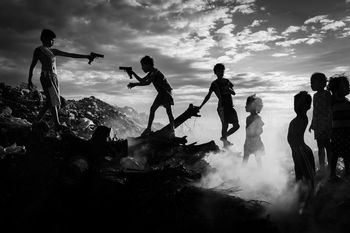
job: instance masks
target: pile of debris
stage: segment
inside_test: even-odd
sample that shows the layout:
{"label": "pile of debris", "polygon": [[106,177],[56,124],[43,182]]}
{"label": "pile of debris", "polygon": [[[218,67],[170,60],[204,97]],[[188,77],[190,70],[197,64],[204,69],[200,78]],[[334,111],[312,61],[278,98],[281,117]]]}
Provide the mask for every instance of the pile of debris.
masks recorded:
{"label": "pile of debris", "polygon": [[[60,119],[63,124],[67,126],[78,136],[87,139],[91,137],[94,130],[98,125],[103,125],[112,128],[114,133],[119,138],[134,137],[141,134],[147,124],[148,116],[144,113],[139,113],[131,107],[119,107],[110,105],[92,96],[78,100],[67,100],[61,97],[62,107],[59,111]],[[29,125],[37,116],[41,107],[45,100],[45,96],[39,90],[35,88],[31,91],[26,88],[26,84],[23,83],[16,87],[12,87],[0,82],[0,110],[2,115],[0,116],[3,120],[20,121]],[[159,129],[163,126],[158,123],[154,123],[154,129]],[[49,111],[44,120],[50,122],[51,117]]]}
{"label": "pile of debris", "polygon": [[[50,134],[50,127],[44,122],[32,124],[43,98],[39,92],[24,91],[20,88],[12,88],[1,84],[0,147],[0,225],[5,232],[74,232],[88,231],[104,232],[121,229],[126,232],[251,232],[277,232],[275,226],[263,215],[264,210],[259,202],[250,202],[210,190],[198,188],[193,186],[210,168],[203,158],[209,152],[219,151],[214,141],[200,145],[188,144],[186,138],[168,137],[169,125],[147,136],[118,139],[114,135],[126,134],[130,127],[135,127],[134,134],[141,131],[126,115],[121,113],[112,106],[92,97],[77,101],[66,101],[66,107],[61,110],[63,120],[67,125],[67,129],[60,132],[59,136]],[[198,116],[198,108],[192,105],[174,121],[177,127],[193,116]],[[90,128],[92,134],[80,132],[76,121],[81,118],[86,118],[92,121],[95,126]],[[118,116],[114,123],[119,127],[114,131],[107,125],[114,116]]]}

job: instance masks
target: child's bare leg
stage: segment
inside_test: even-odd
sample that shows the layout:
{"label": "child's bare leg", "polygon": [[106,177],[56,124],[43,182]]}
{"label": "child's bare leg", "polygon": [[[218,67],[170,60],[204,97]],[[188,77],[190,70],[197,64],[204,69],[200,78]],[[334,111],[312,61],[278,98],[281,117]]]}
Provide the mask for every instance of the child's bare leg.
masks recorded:
{"label": "child's bare leg", "polygon": [[325,148],[327,153],[327,157],[328,167],[330,167],[331,162],[333,155],[331,147],[331,143],[329,139],[327,140],[326,140],[325,144]]}
{"label": "child's bare leg", "polygon": [[239,122],[234,123],[232,124],[232,128],[227,131],[227,137],[231,135],[237,131],[240,127],[241,126],[237,123]]}
{"label": "child's bare leg", "polygon": [[324,140],[317,140],[318,151],[319,161],[319,168],[322,170],[324,170],[325,166],[325,145]]}
{"label": "child's bare leg", "polygon": [[56,106],[55,106],[51,107],[51,109],[52,117],[56,127],[59,127],[60,125],[59,117],[58,115],[58,111]]}
{"label": "child's bare leg", "polygon": [[148,123],[147,127],[145,131],[150,131],[151,129],[152,124],[154,119],[156,110],[158,109],[159,105],[157,105],[153,104],[150,109],[150,111]]}
{"label": "child's bare leg", "polygon": [[170,105],[165,107],[166,109],[167,114],[169,119],[170,127],[173,131],[175,129],[174,122],[174,118],[172,112],[171,106]]}
{"label": "child's bare leg", "polygon": [[42,121],[42,120],[45,115],[45,114],[49,108],[48,104],[46,102],[45,105],[41,108],[37,117],[37,121],[39,122]]}
{"label": "child's bare leg", "polygon": [[255,156],[257,164],[257,166],[260,170],[262,167],[262,162],[261,155],[258,154],[256,155]]}
{"label": "child's bare leg", "polygon": [[221,139],[223,140],[227,140],[227,135],[228,123],[224,121],[222,121],[222,126],[221,135],[222,135]]}

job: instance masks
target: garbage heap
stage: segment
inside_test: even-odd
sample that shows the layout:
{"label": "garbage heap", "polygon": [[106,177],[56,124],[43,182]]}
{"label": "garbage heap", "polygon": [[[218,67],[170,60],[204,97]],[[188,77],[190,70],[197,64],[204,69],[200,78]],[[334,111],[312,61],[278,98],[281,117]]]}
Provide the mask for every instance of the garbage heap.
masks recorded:
{"label": "garbage heap", "polygon": [[[103,232],[111,231],[138,232],[277,232],[276,228],[264,214],[264,209],[258,201],[247,201],[212,190],[199,188],[194,185],[210,168],[203,158],[209,152],[216,152],[218,148],[213,141],[201,145],[187,144],[186,138],[169,137],[168,125],[150,135],[139,137],[130,137],[126,139],[117,139],[114,134],[125,130],[115,131],[103,124],[107,122],[106,118],[119,114],[120,118],[119,124],[134,125],[108,104],[92,97],[77,101],[67,101],[67,109],[61,113],[66,116],[72,113],[77,117],[91,117],[96,125],[92,130],[91,137],[82,137],[75,127],[74,121],[65,120],[68,127],[57,135],[50,134],[50,128],[45,122],[33,123],[42,100],[33,92],[1,85],[0,149],[0,229],[4,232],[82,232],[86,231]],[[191,106],[175,120],[175,126],[179,126],[190,117],[198,115],[198,108]],[[140,129],[135,128],[135,134]],[[84,111],[90,109],[89,113]]]}
{"label": "garbage heap", "polygon": [[[67,100],[61,97],[61,101],[62,105],[59,111],[60,121],[67,126],[78,136],[87,139],[91,137],[94,130],[98,125],[103,125],[112,128],[115,135],[119,138],[134,137],[140,135],[147,124],[148,116],[144,113],[139,113],[131,107],[120,107],[110,105],[92,96],[78,100]],[[27,124],[34,121],[45,100],[45,95],[36,88],[32,90],[27,89],[25,82],[16,87],[12,87],[0,82],[0,111],[3,113],[2,118],[6,117],[14,121],[28,121]],[[48,110],[44,120],[51,124],[51,115]],[[154,123],[154,130],[160,129],[163,126],[159,123]]]}

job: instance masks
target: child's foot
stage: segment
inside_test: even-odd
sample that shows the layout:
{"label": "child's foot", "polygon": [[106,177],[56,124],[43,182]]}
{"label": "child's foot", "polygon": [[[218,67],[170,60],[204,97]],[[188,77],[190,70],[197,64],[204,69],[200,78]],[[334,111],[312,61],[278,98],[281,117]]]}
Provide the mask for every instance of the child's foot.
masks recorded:
{"label": "child's foot", "polygon": [[150,134],[151,134],[152,130],[151,132],[151,129],[147,128],[141,133],[141,136],[146,136]]}
{"label": "child's foot", "polygon": [[223,142],[225,148],[230,147],[228,146],[233,146],[233,143],[227,140]]}
{"label": "child's foot", "polygon": [[220,140],[223,141],[223,145],[225,148],[231,146],[233,146],[233,143],[227,140],[227,138],[225,138],[221,137]]}

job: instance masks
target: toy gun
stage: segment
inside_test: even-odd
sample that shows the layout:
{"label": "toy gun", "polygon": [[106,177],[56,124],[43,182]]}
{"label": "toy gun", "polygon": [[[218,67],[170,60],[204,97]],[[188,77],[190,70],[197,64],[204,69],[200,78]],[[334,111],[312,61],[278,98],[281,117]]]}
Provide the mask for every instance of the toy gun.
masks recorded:
{"label": "toy gun", "polygon": [[132,67],[127,67],[121,66],[120,65],[119,70],[123,70],[123,71],[127,72],[130,78],[131,80],[132,78],[130,71],[131,72],[132,71]]}
{"label": "toy gun", "polygon": [[104,55],[92,52],[91,51],[89,60],[88,64],[90,65],[92,61],[96,58],[104,58]]}

